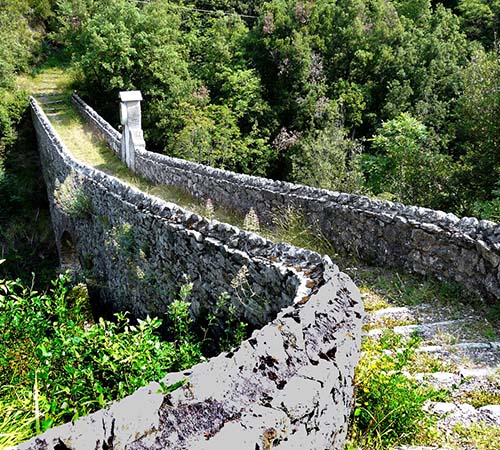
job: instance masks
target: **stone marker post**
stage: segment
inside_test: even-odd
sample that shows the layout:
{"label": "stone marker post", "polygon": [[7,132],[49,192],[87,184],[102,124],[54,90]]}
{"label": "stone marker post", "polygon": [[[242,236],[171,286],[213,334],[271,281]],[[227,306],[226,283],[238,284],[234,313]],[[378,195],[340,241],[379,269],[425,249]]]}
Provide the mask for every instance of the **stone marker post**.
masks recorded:
{"label": "stone marker post", "polygon": [[142,99],[141,91],[124,91],[119,94],[121,102],[120,107],[120,119],[123,126],[121,145],[120,157],[133,172],[135,168],[135,153],[137,149],[145,150],[145,143],[142,130],[141,121],[141,110],[140,103]]}

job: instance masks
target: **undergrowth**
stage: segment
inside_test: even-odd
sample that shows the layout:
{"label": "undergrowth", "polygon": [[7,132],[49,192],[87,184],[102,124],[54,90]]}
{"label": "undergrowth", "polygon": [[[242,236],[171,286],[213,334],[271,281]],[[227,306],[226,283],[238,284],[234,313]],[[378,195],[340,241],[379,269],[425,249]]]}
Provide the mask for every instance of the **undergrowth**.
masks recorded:
{"label": "undergrowth", "polygon": [[416,442],[428,442],[432,440],[436,420],[423,410],[424,403],[430,400],[445,401],[449,395],[446,391],[437,391],[430,387],[422,385],[408,375],[415,351],[421,340],[415,335],[405,342],[402,337],[387,330],[379,339],[366,339],[363,344],[361,359],[356,372],[356,400],[353,420],[351,425],[348,449],[368,449],[372,450],[393,448],[394,446]]}
{"label": "undergrowth", "polygon": [[[202,348],[205,342],[197,337],[189,310],[191,304],[187,301],[192,287],[191,283],[183,286],[177,299],[170,304],[165,320],[171,341],[162,340],[159,331],[162,319],[148,317],[133,323],[126,313],[116,313],[113,320],[98,319],[94,321],[85,288],[81,285],[70,287],[68,275],[59,275],[49,293],[39,293],[23,285],[20,281],[0,280],[0,401],[2,417],[0,424],[0,448],[13,445],[58,424],[80,417],[105,406],[111,401],[122,398],[151,381],[161,379],[167,372],[185,369],[203,360]],[[240,322],[233,335],[226,334],[221,341],[227,348],[237,344],[245,337],[244,327]],[[229,301],[228,296],[219,299],[218,309],[214,312],[213,321]]]}

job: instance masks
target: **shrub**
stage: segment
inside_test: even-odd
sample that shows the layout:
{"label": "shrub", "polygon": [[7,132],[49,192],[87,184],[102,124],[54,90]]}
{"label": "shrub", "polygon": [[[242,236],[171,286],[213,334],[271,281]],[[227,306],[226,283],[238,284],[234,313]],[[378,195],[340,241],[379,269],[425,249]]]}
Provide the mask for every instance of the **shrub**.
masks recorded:
{"label": "shrub", "polygon": [[299,141],[291,157],[292,173],[292,181],[320,188],[344,192],[362,192],[364,181],[358,162],[362,149],[360,142],[349,138],[341,122],[333,120],[326,128]]}
{"label": "shrub", "polygon": [[243,226],[244,229],[249,231],[252,232],[258,233],[260,230],[260,221],[258,216],[254,208],[252,207],[251,207],[245,216]]}
{"label": "shrub", "polygon": [[[68,275],[61,275],[53,284],[52,290],[46,294],[41,294],[26,287],[18,281],[0,280],[0,383],[4,386],[0,391],[0,405],[11,420],[19,421],[17,433],[8,420],[0,421],[0,437],[4,436],[10,446],[16,438],[25,439],[56,424],[87,414],[131,393],[151,381],[161,379],[168,371],[185,369],[202,360],[201,346],[203,342],[196,339],[187,301],[192,285],[181,287],[179,298],[172,302],[168,309],[167,332],[175,338],[168,342],[162,340],[158,331],[162,323],[161,319],[148,317],[133,324],[126,313],[117,313],[112,321],[100,318],[95,323],[91,315],[86,290],[82,285],[70,288]],[[239,339],[243,338],[238,327],[235,334]]]}
{"label": "shrub", "polygon": [[314,251],[321,254],[326,254],[333,255],[336,253],[331,242],[322,231],[318,223],[310,223],[305,216],[303,211],[289,207],[280,208],[275,210],[272,218],[273,226],[272,230],[266,230],[265,236],[272,240],[289,243],[295,246]]}
{"label": "shrub", "polygon": [[363,170],[367,175],[367,185],[375,194],[388,193],[392,194],[395,200],[405,203],[433,207],[442,207],[454,168],[452,161],[449,157],[435,150],[427,127],[422,123],[408,114],[404,113],[397,118],[384,122],[373,139],[373,148],[378,153],[374,155],[365,155],[361,158]]}
{"label": "shrub", "polygon": [[404,373],[408,370],[411,358],[420,341],[419,337],[413,337],[405,344],[400,336],[387,332],[378,340],[367,339],[363,346],[363,354],[356,373],[356,399],[353,423],[351,429],[351,436],[362,448],[373,449],[385,449],[393,446],[415,442],[416,438],[424,439],[430,436],[435,420],[422,409],[424,404],[427,400],[445,396],[444,392],[436,392],[431,388],[425,387]]}

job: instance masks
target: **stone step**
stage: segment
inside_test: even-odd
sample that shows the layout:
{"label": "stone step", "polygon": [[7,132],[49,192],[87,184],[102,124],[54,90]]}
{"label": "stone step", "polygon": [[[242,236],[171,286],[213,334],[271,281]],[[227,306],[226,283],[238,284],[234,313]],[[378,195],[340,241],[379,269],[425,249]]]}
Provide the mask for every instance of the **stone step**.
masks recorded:
{"label": "stone step", "polygon": [[457,373],[445,372],[423,373],[419,373],[412,375],[413,378],[426,384],[431,385],[437,389],[445,389],[450,390],[451,395],[456,398],[465,393],[476,391],[486,391],[490,393],[500,394],[500,375],[493,369],[475,369],[459,368]]}
{"label": "stone step", "polygon": [[492,329],[485,326],[484,320],[476,319],[463,319],[449,320],[430,323],[420,323],[408,325],[401,325],[390,327],[379,327],[370,329],[365,333],[370,337],[378,338],[386,328],[390,328],[396,334],[406,337],[416,334],[422,338],[426,345],[447,345],[460,342],[480,342],[488,343],[491,338],[486,331]]}
{"label": "stone step", "polygon": [[389,319],[396,320],[414,320],[414,316],[409,308],[405,307],[390,307],[377,310],[366,316],[366,323],[376,323],[385,320]]}
{"label": "stone step", "polygon": [[42,105],[42,109],[47,113],[56,113],[66,111],[66,109],[64,106],[64,105],[60,107],[52,107],[50,106],[48,107],[43,104]]}
{"label": "stone step", "polygon": [[42,94],[39,96],[43,97],[46,97],[52,99],[64,99],[68,98],[68,95],[58,90],[57,91],[53,90],[55,91],[49,93],[43,94],[43,91]]}
{"label": "stone step", "polygon": [[438,427],[449,429],[458,424],[468,426],[482,422],[487,425],[492,426],[500,426],[500,405],[489,405],[477,408],[465,403],[431,402],[426,405],[426,411],[438,417]]}
{"label": "stone step", "polygon": [[452,345],[427,345],[419,347],[416,351],[418,353],[425,353],[434,354],[446,359],[447,362],[455,364],[463,370],[468,369],[496,369],[500,368],[500,342],[463,342]]}
{"label": "stone step", "polygon": [[488,368],[478,368],[474,369],[466,368],[459,368],[459,375],[464,378],[477,379],[485,379],[496,378],[500,379],[500,373],[498,369]]}
{"label": "stone step", "polygon": [[[433,336],[437,331],[442,332],[451,328],[452,327],[462,326],[465,320],[451,320],[432,323],[407,325],[391,327],[393,332],[404,336],[409,336],[413,334],[418,334],[424,338]],[[382,329],[376,328],[368,331],[367,335],[374,337],[381,335],[384,330]]]}
{"label": "stone step", "polygon": [[43,101],[43,104],[44,106],[49,105],[56,105],[63,104],[65,103],[63,98],[61,98],[61,99],[45,101]]}
{"label": "stone step", "polygon": [[479,323],[484,327],[492,328],[490,323],[483,318],[478,320],[478,315],[476,310],[470,306],[466,305],[439,305],[422,303],[424,304],[400,307],[387,307],[370,312],[367,316],[366,323],[375,323],[380,319],[385,319],[387,318],[396,320],[398,319],[407,320],[411,323],[420,324],[428,324],[446,322],[452,320],[464,320]]}
{"label": "stone step", "polygon": [[59,94],[45,94],[41,95],[35,94],[34,96],[40,104],[50,104],[51,101],[64,103],[66,100],[66,96]]}
{"label": "stone step", "polygon": [[48,89],[44,90],[38,90],[32,91],[32,95],[36,97],[43,97],[57,95],[61,95],[60,90],[56,89]]}
{"label": "stone step", "polygon": [[392,329],[397,334],[408,336],[416,333],[425,339],[429,339],[433,337],[438,332],[444,332],[453,328],[460,327],[464,324],[465,320],[459,319],[461,320],[452,320],[423,324],[411,325],[397,326]]}

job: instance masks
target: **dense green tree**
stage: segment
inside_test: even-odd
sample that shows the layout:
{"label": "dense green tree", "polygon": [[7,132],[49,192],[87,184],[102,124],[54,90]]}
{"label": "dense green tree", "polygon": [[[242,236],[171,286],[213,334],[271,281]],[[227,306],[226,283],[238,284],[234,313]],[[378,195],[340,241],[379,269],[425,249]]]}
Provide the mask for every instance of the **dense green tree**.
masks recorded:
{"label": "dense green tree", "polygon": [[[495,50],[500,0],[279,0],[243,2],[239,0],[197,0],[186,3],[164,1],[136,2],[125,0],[4,0],[0,16],[0,89],[7,89],[15,72],[24,69],[37,43],[38,29],[46,22],[53,30],[51,38],[71,55],[80,75],[79,89],[116,124],[116,100],[119,89],[140,89],[144,96],[144,125],[148,148],[233,170],[294,180],[338,190],[344,173],[357,172],[350,165],[363,142],[363,160],[369,187],[376,193],[388,191],[397,199],[461,212],[470,211],[476,201],[488,202],[496,198],[498,173],[495,80],[498,75]],[[0,130],[12,130],[10,113],[0,99]],[[309,176],[316,159],[322,160],[314,177]],[[452,179],[455,193],[445,193]],[[352,189],[360,188],[359,178]],[[437,180],[429,180],[432,170]]]}
{"label": "dense green tree", "polygon": [[478,200],[488,200],[499,195],[497,191],[500,178],[500,124],[498,119],[500,115],[500,57],[495,53],[488,54],[483,51],[478,51],[470,63],[463,71],[464,83],[463,93],[457,107],[457,128],[459,147],[461,154],[460,189],[465,198],[466,205]]}
{"label": "dense green tree", "polygon": [[205,164],[230,170],[258,175],[265,175],[269,164],[272,160],[271,148],[251,134],[243,136],[238,125],[238,116],[226,105],[209,104],[203,107],[196,107],[188,103],[180,105],[183,110],[184,127],[177,133],[174,139],[176,144],[173,154],[180,157]]}
{"label": "dense green tree", "polygon": [[195,89],[195,84],[189,73],[187,59],[187,49],[182,43],[180,26],[182,25],[181,16],[165,2],[153,1],[144,5],[124,0],[111,0],[104,4],[90,0],[83,2],[75,0],[65,1],[61,4],[63,27],[62,39],[69,44],[75,64],[80,70],[84,81],[83,87],[92,92],[99,92],[107,104],[110,98],[116,98],[119,90],[140,89],[145,99],[144,106],[144,120],[145,134],[151,148],[162,150],[169,144],[169,140],[182,125],[179,108],[180,102],[185,101]]}
{"label": "dense green tree", "polygon": [[[273,113],[268,103],[264,99],[263,88],[259,74],[250,65],[249,60],[245,53],[247,43],[248,29],[242,19],[235,15],[206,19],[204,32],[198,38],[193,46],[193,57],[192,72],[200,79],[202,86],[194,96],[198,98],[202,97],[204,103],[212,104],[199,113],[206,118],[210,115],[219,128],[231,116],[231,123],[238,125],[232,132],[226,133],[233,141],[225,148],[234,148],[232,154],[222,158],[212,158],[213,161],[224,160],[225,167],[250,173],[264,175],[269,172],[277,157],[276,151],[269,145],[271,133],[276,126]],[[181,133],[185,137],[193,133],[194,128],[199,131],[205,121],[195,124],[192,120],[192,110],[186,120],[188,128]],[[212,151],[216,155],[221,149],[207,148],[205,152]],[[190,159],[197,152],[188,152]],[[221,114],[220,118],[215,117],[218,110]],[[178,142],[176,142],[176,153],[179,149]],[[214,145],[219,139],[213,139]],[[218,132],[219,137],[224,133]]]}
{"label": "dense green tree", "polygon": [[276,0],[265,5],[256,37],[256,61],[282,125],[300,130],[320,128],[327,122],[315,121],[319,108],[329,101],[342,105],[348,129],[369,137],[380,122],[397,116],[400,112],[409,110],[440,134],[445,134],[444,141],[448,138],[447,119],[460,86],[460,68],[467,64],[470,51],[465,35],[460,31],[459,19],[449,10],[439,5],[434,12],[429,0],[390,2],[379,0],[320,0],[314,3],[303,3],[290,0]]}
{"label": "dense green tree", "polygon": [[470,38],[478,40],[488,48],[491,48],[497,45],[497,41],[499,37],[500,27],[500,0],[459,0],[457,10],[461,17],[464,29]]}
{"label": "dense green tree", "polygon": [[438,6],[434,14],[423,10],[420,23],[411,22],[407,26],[407,30],[402,37],[402,44],[398,49],[391,70],[394,74],[383,108],[383,118],[396,117],[400,112],[408,111],[424,123],[445,147],[453,137],[453,128],[450,120],[458,97],[462,87],[461,70],[468,63],[472,49],[465,36],[460,30],[458,18],[448,9]]}
{"label": "dense green tree", "polygon": [[[247,16],[252,16],[258,13],[258,11],[264,0],[249,0],[245,1],[241,0],[197,0],[193,3],[197,8],[209,11],[216,11],[235,12]],[[252,17],[248,17],[247,19],[252,19]]]}
{"label": "dense green tree", "polygon": [[[0,9],[0,166],[1,164],[2,154],[6,146],[12,143],[15,137],[15,126],[19,121],[26,102],[16,92],[14,80],[17,73],[28,70],[29,64],[35,61],[40,51],[41,28],[39,26],[42,18],[36,15],[32,7],[38,2],[24,0],[0,0]],[[38,26],[39,31],[35,30]]]}
{"label": "dense green tree", "polygon": [[368,186],[376,193],[392,194],[390,198],[409,204],[436,207],[443,203],[442,196],[446,197],[453,169],[453,164],[450,158],[435,151],[426,126],[407,113],[402,113],[399,117],[383,123],[377,134],[373,137],[373,148],[377,153],[373,155],[364,155],[363,164],[368,176]]}

